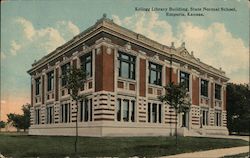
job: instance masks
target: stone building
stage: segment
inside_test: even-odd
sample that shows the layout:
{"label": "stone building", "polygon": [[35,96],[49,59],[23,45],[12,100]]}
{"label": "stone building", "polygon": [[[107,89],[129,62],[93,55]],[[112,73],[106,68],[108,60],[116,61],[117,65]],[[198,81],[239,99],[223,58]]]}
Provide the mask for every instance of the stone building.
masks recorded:
{"label": "stone building", "polygon": [[[75,135],[75,129],[76,115],[78,115],[78,121],[79,135],[84,136],[156,136],[173,134],[176,120],[178,122],[179,134],[184,135],[228,134],[226,115],[226,84],[229,79],[225,76],[225,72],[220,69],[215,68],[202,62],[186,49],[184,43],[179,47],[175,47],[173,42],[170,46],[160,44],[140,34],[136,33],[117,25],[105,16],[98,20],[95,24],[52,52],[32,64],[32,68],[28,72],[31,76],[31,126],[29,130],[29,134],[34,135]],[[171,80],[175,83],[184,82],[188,90],[191,97],[191,108],[189,112],[180,114],[176,119],[174,109],[168,105],[159,101],[158,96],[164,94],[164,88]],[[87,95],[87,100],[79,102],[79,114],[76,113],[76,105],[70,97],[69,92],[65,87],[65,79],[61,77],[70,65],[81,66],[88,72],[88,77],[86,82],[81,88],[80,93]]]}

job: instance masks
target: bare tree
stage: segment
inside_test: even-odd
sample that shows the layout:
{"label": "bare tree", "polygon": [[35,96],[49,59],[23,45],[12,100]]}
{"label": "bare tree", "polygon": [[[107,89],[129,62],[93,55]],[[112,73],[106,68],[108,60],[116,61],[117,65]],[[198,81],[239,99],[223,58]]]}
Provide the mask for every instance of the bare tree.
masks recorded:
{"label": "bare tree", "polygon": [[[170,82],[165,88],[165,95],[159,96],[159,99],[163,102],[165,102],[175,109],[176,117],[177,118],[178,114],[189,111],[191,103],[190,102],[190,97],[187,92],[187,90],[184,85],[180,83],[181,84],[175,84],[172,82]],[[175,127],[176,145],[177,147],[177,120],[176,121]]]}
{"label": "bare tree", "polygon": [[78,102],[80,101],[84,101],[86,97],[85,95],[81,95],[79,94],[81,87],[83,87],[85,82],[86,82],[87,73],[85,72],[83,68],[76,68],[76,66],[72,66],[67,69],[67,73],[66,73],[62,76],[61,76],[66,82],[66,83],[65,87],[70,91],[70,95],[75,102],[76,104],[76,127],[75,144],[75,152],[77,152],[77,148],[78,134]]}

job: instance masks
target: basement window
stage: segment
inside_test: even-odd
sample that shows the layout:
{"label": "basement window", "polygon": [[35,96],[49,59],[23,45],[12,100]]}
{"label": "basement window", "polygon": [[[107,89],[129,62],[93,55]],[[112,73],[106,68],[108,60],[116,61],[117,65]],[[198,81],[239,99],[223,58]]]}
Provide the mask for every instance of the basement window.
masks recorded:
{"label": "basement window", "polygon": [[92,103],[92,99],[86,99],[83,101],[81,101],[80,106],[80,121],[83,122],[83,121],[85,122],[92,121],[93,110]]}
{"label": "basement window", "polygon": [[121,99],[117,99],[116,108],[116,121],[131,122],[135,122],[135,110],[136,112],[135,101],[133,100]]}
{"label": "basement window", "polygon": [[148,122],[151,123],[162,123],[162,116],[163,118],[162,114],[163,116],[162,111],[162,104],[150,103],[149,101],[148,106]]}

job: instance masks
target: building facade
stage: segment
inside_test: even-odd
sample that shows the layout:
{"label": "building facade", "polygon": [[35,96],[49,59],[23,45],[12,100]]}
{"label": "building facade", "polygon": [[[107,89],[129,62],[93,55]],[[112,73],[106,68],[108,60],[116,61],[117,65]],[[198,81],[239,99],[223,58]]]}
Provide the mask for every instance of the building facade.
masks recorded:
{"label": "building facade", "polygon": [[[226,115],[226,84],[229,79],[225,76],[225,72],[220,69],[216,69],[202,62],[191,53],[186,50],[184,42],[180,47],[175,47],[173,42],[170,46],[163,45],[156,42],[141,35],[119,26],[105,16],[98,20],[95,24],[52,52],[41,59],[33,63],[31,68],[28,72],[31,76],[31,126],[29,130],[29,135],[75,135],[76,118],[78,118],[78,125],[79,135],[84,136],[159,136],[170,135],[174,133],[175,123],[178,122],[179,134],[184,135],[228,134]],[[176,117],[174,109],[168,105],[159,101],[158,96],[166,93],[164,88],[171,80],[175,83],[184,82],[191,98],[191,108],[189,112],[180,114]],[[76,111],[76,104],[70,97],[68,89],[65,88],[66,81],[62,76],[65,74],[68,67],[73,65],[79,68],[83,67],[88,74],[87,81],[82,85],[80,93],[86,95],[87,99],[78,103],[78,114]]]}

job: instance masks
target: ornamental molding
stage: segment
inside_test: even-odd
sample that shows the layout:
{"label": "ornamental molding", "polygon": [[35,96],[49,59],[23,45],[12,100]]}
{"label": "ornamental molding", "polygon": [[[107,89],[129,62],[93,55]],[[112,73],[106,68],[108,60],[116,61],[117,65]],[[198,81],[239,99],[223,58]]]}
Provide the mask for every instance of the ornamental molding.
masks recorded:
{"label": "ornamental molding", "polygon": [[156,53],[153,57],[149,57],[149,56],[145,58],[149,61],[147,62],[151,62],[164,66],[165,64],[165,62],[159,59],[158,53],[157,55]]}
{"label": "ornamental molding", "polygon": [[104,37],[101,38],[95,41],[95,44],[98,44],[103,42],[110,43],[112,42],[111,39]]}
{"label": "ornamental molding", "polygon": [[189,61],[190,62],[191,61],[197,64],[200,64],[200,60],[199,59],[194,57],[193,52],[192,50],[191,54],[185,49],[187,48],[181,47],[176,53],[176,54],[185,59]]}
{"label": "ornamental molding", "polygon": [[67,60],[69,58],[67,56],[63,55],[63,61]]}
{"label": "ornamental molding", "polygon": [[84,42],[82,45],[82,50],[86,50],[88,47]]}
{"label": "ornamental molding", "polygon": [[[90,27],[72,39],[56,49],[56,50],[50,53],[43,58],[36,62],[32,64],[32,69],[29,70],[28,73],[32,73],[43,66],[46,62],[51,61],[59,57],[63,54],[67,52],[71,49],[82,43],[95,36],[99,33],[103,31],[123,39],[128,40],[138,45],[154,51],[166,56],[169,56],[171,52],[174,52],[175,58],[176,58],[192,65],[202,70],[207,71],[212,74],[221,77],[225,80],[229,80],[226,76],[224,71],[213,68],[207,64],[203,63],[197,58],[194,57],[192,51],[191,54],[187,51],[185,47],[185,43],[182,44],[180,48],[175,48],[174,43],[172,43],[170,47],[163,45],[144,36],[122,27],[116,24],[111,20],[106,17],[103,17],[96,22],[96,24]],[[108,40],[104,38],[102,40]],[[111,42],[110,38],[108,42]]]}
{"label": "ornamental molding", "polygon": [[106,53],[109,55],[111,55],[112,51],[113,50],[109,47],[108,46]]}
{"label": "ornamental molding", "polygon": [[125,44],[123,47],[118,45],[114,46],[118,49],[117,50],[122,52],[127,53],[134,56],[139,56],[139,53],[131,49],[127,49],[125,46],[124,48]]}
{"label": "ornamental molding", "polygon": [[96,50],[96,54],[99,55],[101,52],[101,48],[99,46]]}
{"label": "ornamental molding", "polygon": [[131,50],[131,43],[129,42],[124,45],[125,49],[130,50]]}
{"label": "ornamental molding", "polygon": [[200,73],[196,70],[195,69],[191,69],[192,74],[198,77],[199,77]]}
{"label": "ornamental molding", "polygon": [[159,55],[157,54],[155,54],[152,59],[157,61],[158,59],[159,61]]}

